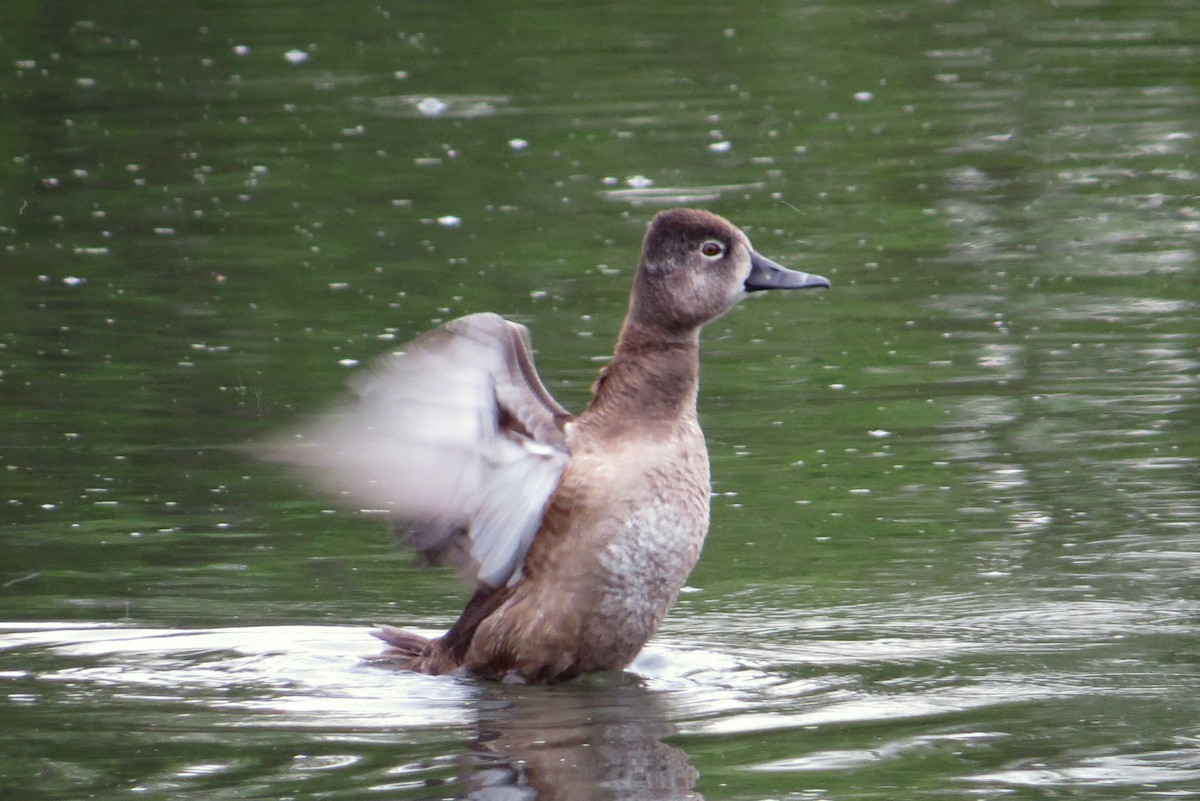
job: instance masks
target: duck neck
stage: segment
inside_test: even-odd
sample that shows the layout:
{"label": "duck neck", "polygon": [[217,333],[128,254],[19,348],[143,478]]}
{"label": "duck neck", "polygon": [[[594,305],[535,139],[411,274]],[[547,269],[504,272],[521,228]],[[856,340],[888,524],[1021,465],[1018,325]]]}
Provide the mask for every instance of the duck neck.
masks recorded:
{"label": "duck neck", "polygon": [[612,360],[602,371],[594,387],[594,398],[587,413],[603,420],[607,426],[621,429],[646,426],[660,427],[665,423],[687,417],[695,418],[699,364],[699,330],[670,331],[643,324],[630,316],[623,325]]}

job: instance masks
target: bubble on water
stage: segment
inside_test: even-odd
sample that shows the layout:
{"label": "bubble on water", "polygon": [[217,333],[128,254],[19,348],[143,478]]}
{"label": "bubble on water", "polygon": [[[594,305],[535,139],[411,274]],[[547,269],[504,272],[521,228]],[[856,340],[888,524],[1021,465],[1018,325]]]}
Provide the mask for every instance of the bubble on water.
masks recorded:
{"label": "bubble on water", "polygon": [[461,218],[451,215],[445,215],[437,218],[437,222],[441,227],[455,228],[460,226],[462,222]]}
{"label": "bubble on water", "polygon": [[713,152],[720,153],[730,152],[733,144],[727,140],[723,140],[708,144],[708,149]]}
{"label": "bubble on water", "polygon": [[294,65],[298,65],[304,63],[309,59],[309,55],[307,52],[297,49],[293,49],[286,52],[284,55],[285,60]]}
{"label": "bubble on water", "polygon": [[859,91],[854,94],[854,99],[859,102],[871,102],[874,98],[874,93],[867,91]]}
{"label": "bubble on water", "polygon": [[655,183],[653,180],[639,174],[627,178],[625,182],[627,185],[633,188],[646,188],[651,186]]}
{"label": "bubble on water", "polygon": [[235,55],[241,56],[245,56],[249,54],[250,50],[249,46],[243,45],[236,45],[232,48]]}
{"label": "bubble on water", "polygon": [[512,150],[521,151],[527,149],[529,145],[527,140],[519,138],[516,138],[509,140],[508,144]]}
{"label": "bubble on water", "polygon": [[448,104],[438,98],[430,97],[425,97],[416,103],[417,110],[424,115],[429,116],[437,116],[442,114],[449,108]]}

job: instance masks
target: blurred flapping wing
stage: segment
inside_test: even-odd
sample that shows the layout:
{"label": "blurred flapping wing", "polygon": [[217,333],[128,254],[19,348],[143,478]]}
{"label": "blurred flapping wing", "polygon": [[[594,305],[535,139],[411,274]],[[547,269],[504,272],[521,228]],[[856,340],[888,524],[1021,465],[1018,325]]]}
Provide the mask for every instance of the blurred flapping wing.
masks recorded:
{"label": "blurred flapping wing", "polygon": [[475,314],[452,321],[411,342],[405,351],[384,356],[351,382],[353,397],[309,422],[294,435],[260,449],[262,457],[301,468],[314,482],[355,506],[383,510],[395,521],[411,527],[410,541],[427,560],[449,563],[468,579],[491,588],[514,582],[521,576],[521,565],[569,457],[562,426],[573,417],[550,396],[535,372],[526,328],[494,314]]}

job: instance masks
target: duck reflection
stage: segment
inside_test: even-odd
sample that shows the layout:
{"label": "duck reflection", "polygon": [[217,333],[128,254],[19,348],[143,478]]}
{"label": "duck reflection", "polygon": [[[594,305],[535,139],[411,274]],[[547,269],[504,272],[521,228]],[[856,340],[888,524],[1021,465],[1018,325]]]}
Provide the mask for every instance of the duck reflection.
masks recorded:
{"label": "duck reflection", "polygon": [[648,690],[629,675],[606,674],[589,681],[539,688],[505,685],[488,685],[478,699],[478,736],[474,744],[475,765],[467,779],[467,798],[489,801],[579,799],[702,799],[692,790],[698,774],[683,751],[661,741],[677,731],[668,721],[661,694]]}

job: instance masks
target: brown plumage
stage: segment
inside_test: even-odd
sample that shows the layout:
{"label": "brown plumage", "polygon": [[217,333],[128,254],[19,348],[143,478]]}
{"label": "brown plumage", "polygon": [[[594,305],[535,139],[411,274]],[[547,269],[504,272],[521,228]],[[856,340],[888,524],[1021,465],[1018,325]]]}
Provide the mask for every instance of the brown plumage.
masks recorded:
{"label": "brown plumage", "polygon": [[699,329],[754,290],[829,287],[825,278],[787,270],[755,253],[744,233],[722,218],[704,211],[678,209],[657,214],[647,233],[626,316],[611,362],[600,372],[589,408],[576,418],[554,401],[536,376],[525,328],[490,314],[475,314],[449,323],[412,342],[405,353],[388,356],[357,388],[359,398],[320,418],[294,438],[266,449],[267,457],[304,467],[317,482],[362,504],[388,509],[395,520],[411,528],[411,542],[427,559],[450,563],[477,588],[457,622],[442,636],[431,640],[387,625],[376,632],[390,647],[380,656],[408,670],[437,674],[463,669],[481,677],[543,682],[627,666],[660,624],[698,558],[708,526],[710,482],[706,447],[696,416]]}

